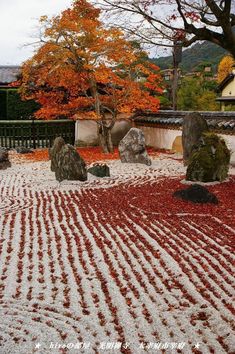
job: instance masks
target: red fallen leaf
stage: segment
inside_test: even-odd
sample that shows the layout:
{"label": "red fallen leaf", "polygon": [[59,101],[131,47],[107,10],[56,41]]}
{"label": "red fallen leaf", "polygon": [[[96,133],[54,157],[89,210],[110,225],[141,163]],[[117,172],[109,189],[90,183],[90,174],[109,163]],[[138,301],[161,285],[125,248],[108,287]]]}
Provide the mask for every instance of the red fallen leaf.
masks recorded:
{"label": "red fallen leaf", "polygon": [[82,313],[85,315],[90,315],[90,312],[88,310],[84,309],[83,309]]}
{"label": "red fallen leaf", "polygon": [[132,306],[132,302],[131,298],[126,298],[126,302],[128,306]]}
{"label": "red fallen leaf", "polygon": [[69,308],[70,306],[70,302],[64,302],[63,305],[65,308]]}
{"label": "red fallen leaf", "polygon": [[62,340],[65,340],[67,338],[67,334],[65,333],[60,333],[60,336]]}
{"label": "red fallen leaf", "polygon": [[47,324],[47,326],[53,327],[53,322],[51,320],[47,320],[45,323]]}
{"label": "red fallen leaf", "polygon": [[32,317],[32,320],[38,322],[42,321],[41,320],[41,318],[39,317]]}
{"label": "red fallen leaf", "polygon": [[206,312],[202,311],[201,311],[197,313],[192,315],[191,317],[193,320],[206,321],[208,320],[209,316]]}

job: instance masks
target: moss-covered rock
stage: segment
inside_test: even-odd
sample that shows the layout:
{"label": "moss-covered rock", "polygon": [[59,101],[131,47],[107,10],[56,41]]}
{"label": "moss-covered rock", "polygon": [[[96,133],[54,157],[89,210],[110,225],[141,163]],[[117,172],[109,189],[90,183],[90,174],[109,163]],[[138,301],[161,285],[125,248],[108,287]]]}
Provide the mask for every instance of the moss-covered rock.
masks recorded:
{"label": "moss-covered rock", "polygon": [[186,180],[195,181],[207,182],[218,181],[222,181],[226,179],[228,174],[229,165],[230,159],[230,152],[226,145],[224,140],[215,134],[206,132],[208,133],[203,133],[197,144],[193,147],[188,166],[186,174]]}

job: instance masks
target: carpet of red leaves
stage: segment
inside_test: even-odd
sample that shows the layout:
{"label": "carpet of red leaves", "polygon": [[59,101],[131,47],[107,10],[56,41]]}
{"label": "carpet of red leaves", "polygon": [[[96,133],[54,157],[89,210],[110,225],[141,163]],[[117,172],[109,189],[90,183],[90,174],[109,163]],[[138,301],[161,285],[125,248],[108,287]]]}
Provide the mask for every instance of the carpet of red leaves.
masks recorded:
{"label": "carpet of red leaves", "polygon": [[[83,159],[88,163],[93,163],[91,162],[110,160],[118,159],[119,157],[118,149],[116,148],[115,148],[113,153],[109,153],[107,154],[103,153],[100,147],[84,147],[80,148],[77,148],[77,150]],[[41,161],[48,161],[49,159],[48,149],[38,149],[33,152],[34,153],[22,154],[18,154],[14,152],[10,153],[12,160],[16,162],[24,162],[28,161],[32,162]],[[157,150],[156,150],[152,148],[147,148],[148,152],[150,156],[157,156],[160,152],[171,153],[166,150],[161,149]]]}
{"label": "carpet of red leaves", "polygon": [[235,227],[234,211],[235,209],[235,176],[230,176],[229,180],[225,182],[207,186],[208,190],[216,195],[219,201],[219,204],[204,204],[188,202],[174,197],[173,194],[176,190],[184,189],[189,186],[181,183],[184,177],[185,176],[170,178],[165,178],[158,180],[144,183],[144,184],[136,182],[136,186],[127,184],[116,186],[107,190],[106,188],[101,188],[96,191],[96,203],[105,209],[107,214],[111,215],[113,212],[117,212],[122,209],[128,211],[131,207],[142,211],[150,216],[156,214],[170,217],[176,214],[205,215],[215,216],[213,217],[219,216],[225,222],[231,226]]}

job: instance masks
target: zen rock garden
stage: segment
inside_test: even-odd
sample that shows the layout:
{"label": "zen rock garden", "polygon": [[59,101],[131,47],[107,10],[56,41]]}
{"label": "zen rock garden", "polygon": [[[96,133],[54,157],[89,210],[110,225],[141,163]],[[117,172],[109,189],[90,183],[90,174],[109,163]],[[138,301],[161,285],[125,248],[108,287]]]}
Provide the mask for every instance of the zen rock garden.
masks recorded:
{"label": "zen rock garden", "polygon": [[[230,159],[230,153],[224,141],[214,133],[210,133],[205,119],[201,117],[199,113],[191,113],[185,120],[183,126],[182,138],[184,151],[183,156],[185,165],[187,166],[186,177],[186,181],[199,182],[213,182],[217,181],[221,182],[227,179]],[[66,144],[63,138],[59,137],[55,139],[53,146],[49,151],[49,155],[51,160],[51,169],[55,174],[56,179],[60,182],[64,180],[71,180],[86,181],[89,173],[99,178],[106,177],[110,177],[110,170],[107,164],[103,164],[97,163],[92,166],[87,167],[86,163],[73,146]],[[143,164],[150,166],[152,162],[146,150],[144,133],[139,129],[132,127],[120,142],[118,148],[120,159],[122,163],[132,163]],[[218,203],[217,197],[209,192],[204,186],[194,184],[187,189],[178,190],[173,193],[174,197],[193,202],[194,203]]]}
{"label": "zen rock garden", "polygon": [[[172,341],[178,341],[178,333],[182,333],[182,342],[195,331],[195,342],[202,343],[207,333],[209,346],[222,353],[226,342],[228,353],[233,351],[233,339],[229,336],[232,320],[230,312],[233,274],[232,242],[234,235],[234,202],[232,198],[235,171],[231,168],[229,178],[226,177],[229,160],[229,152],[221,138],[207,130],[205,123],[192,141],[186,134],[185,139],[188,151],[183,162],[182,155],[146,148],[144,133],[133,127],[120,142],[114,153],[104,154],[99,147],[74,148],[61,137],[56,138],[48,156],[48,149],[35,149],[32,154],[0,149],[0,175],[0,235],[0,251],[2,263],[0,312],[2,331],[5,336],[2,340],[0,335],[0,353],[48,353],[50,343],[77,343],[78,339],[93,346],[98,342],[110,341],[110,332],[114,341],[133,340],[131,354],[140,353],[135,343],[141,338],[151,338],[154,328],[158,328],[157,334],[163,342],[167,333],[173,333]],[[221,337],[221,327],[217,328],[218,316],[225,334],[222,345],[214,338]],[[193,352],[189,343],[185,353]],[[217,183],[203,183],[206,179]],[[35,348],[41,342],[41,350]],[[9,337],[9,329],[13,337]]]}
{"label": "zen rock garden", "polygon": [[[183,154],[184,162],[187,167],[186,176],[186,181],[205,182],[223,181],[227,179],[230,159],[230,153],[223,139],[213,133],[209,132],[208,126],[206,120],[198,113],[196,112],[188,115],[184,120],[182,136],[183,148]],[[99,177],[110,177],[110,172],[109,167],[105,164],[97,164],[91,167],[87,168],[86,163],[73,146],[66,144],[63,138],[59,137],[55,139],[53,146],[49,151],[49,155],[51,159],[51,170],[55,172],[55,176],[58,181],[67,180],[74,180],[87,181],[87,172]],[[150,166],[152,162],[146,150],[145,139],[143,132],[139,129],[135,128],[131,128],[125,136],[120,142],[118,148],[120,159],[122,163],[132,163],[143,164]]]}
{"label": "zen rock garden", "polygon": [[[62,137],[57,137],[51,149],[49,149],[49,154],[51,161],[51,171],[55,172],[56,179],[60,182],[64,180],[72,180],[87,181],[87,173],[90,173],[95,176],[100,177],[110,177],[110,172],[109,167],[105,164],[96,164],[87,169],[86,164],[74,147],[66,143]],[[148,155],[146,150],[144,134],[140,129],[132,128],[121,141],[118,146],[121,162],[126,163],[139,163],[148,165],[151,165],[151,160]]]}
{"label": "zen rock garden", "polygon": [[[234,1],[201,1],[89,0],[31,1],[2,1],[0,6],[3,44],[1,48],[0,83],[0,168],[0,354],[177,354],[234,354],[234,318],[235,158],[229,156],[235,151],[235,26]],[[25,37],[26,31],[32,39],[35,17],[39,17],[37,45],[25,52],[14,53],[14,42],[33,42]],[[156,57],[147,43],[155,45],[158,56],[164,46],[172,47],[171,59]],[[227,51],[230,56],[218,62],[218,49]],[[218,82],[221,95],[217,97],[215,90]],[[138,43],[129,36],[130,30],[138,39]],[[189,62],[182,60],[187,53],[191,56]],[[184,52],[189,41],[192,45]],[[220,107],[224,112],[215,111]]]}

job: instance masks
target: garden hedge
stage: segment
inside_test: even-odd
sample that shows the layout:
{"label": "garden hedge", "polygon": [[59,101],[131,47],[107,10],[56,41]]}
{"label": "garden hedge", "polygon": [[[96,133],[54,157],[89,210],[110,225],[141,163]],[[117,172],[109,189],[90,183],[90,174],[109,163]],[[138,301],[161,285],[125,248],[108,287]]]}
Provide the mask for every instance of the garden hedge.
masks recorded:
{"label": "garden hedge", "polygon": [[35,111],[39,109],[39,104],[32,100],[26,101],[22,101],[17,89],[0,89],[0,119],[3,120],[22,120],[29,119]]}

